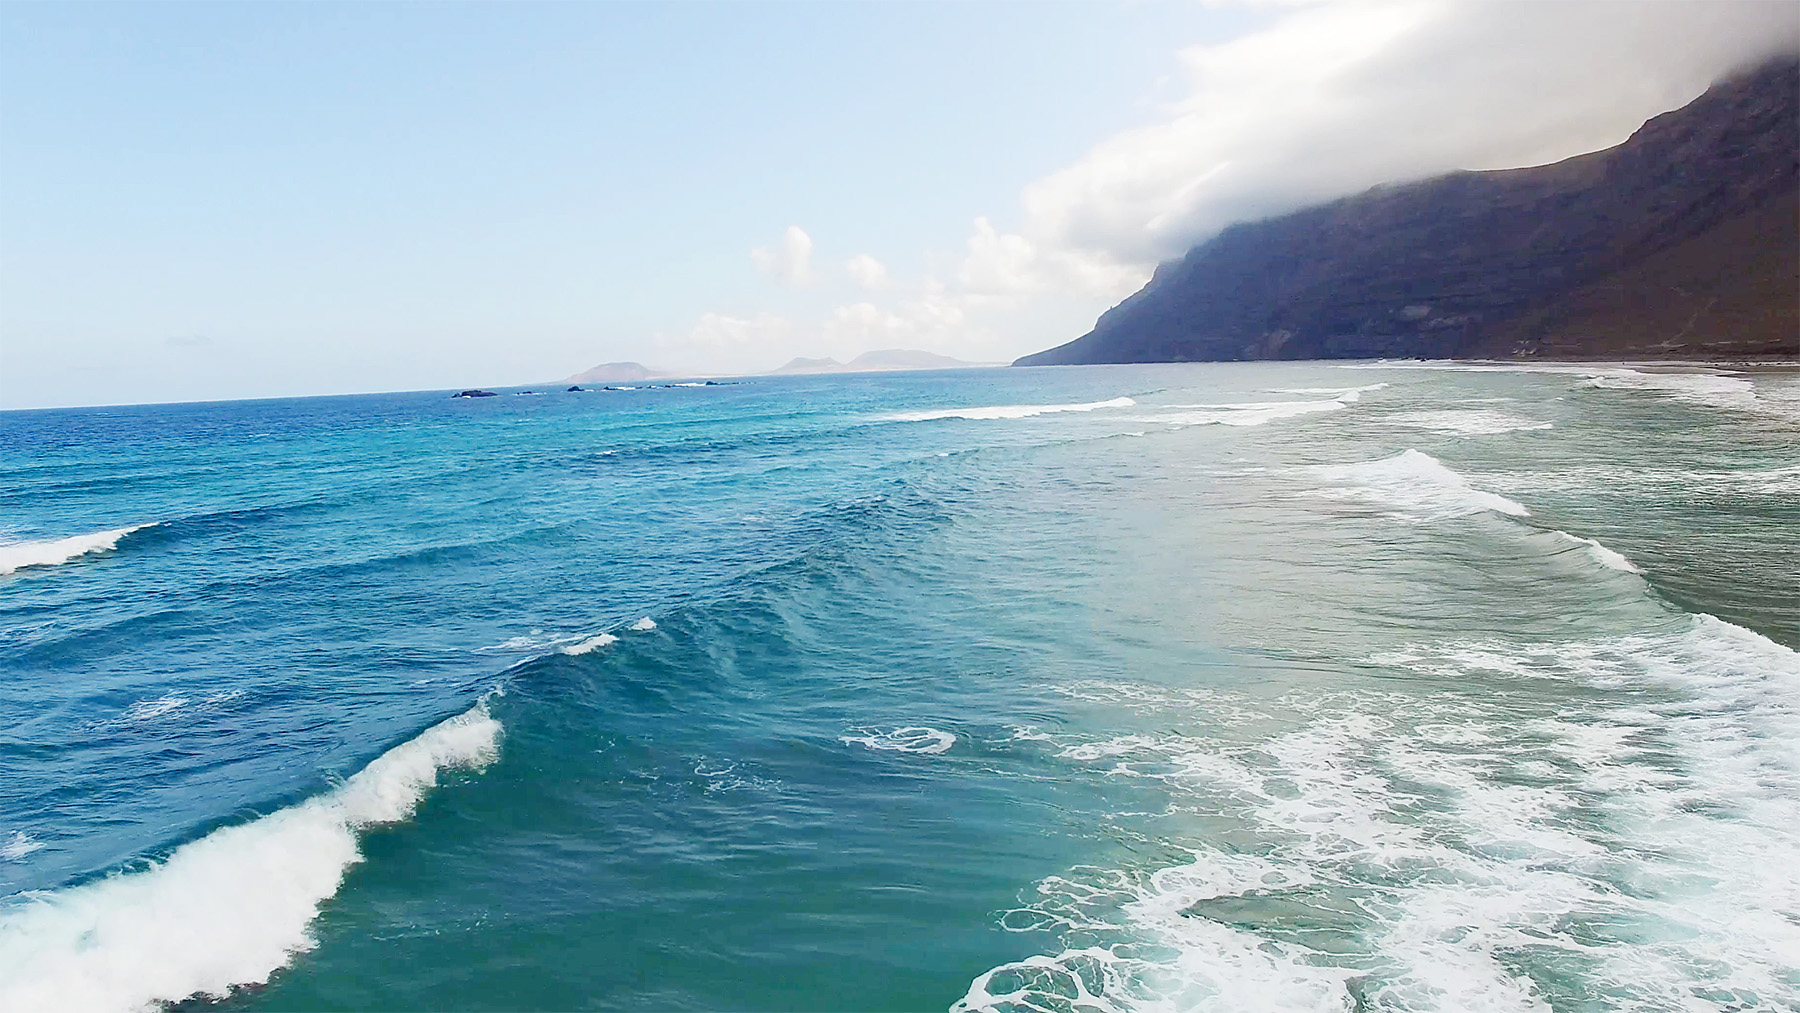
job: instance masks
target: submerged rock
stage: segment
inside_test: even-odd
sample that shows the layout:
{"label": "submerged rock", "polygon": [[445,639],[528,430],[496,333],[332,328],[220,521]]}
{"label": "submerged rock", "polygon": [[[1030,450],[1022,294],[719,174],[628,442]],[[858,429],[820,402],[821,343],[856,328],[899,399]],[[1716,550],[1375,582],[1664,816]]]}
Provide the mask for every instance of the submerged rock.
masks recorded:
{"label": "submerged rock", "polygon": [[451,396],[454,398],[481,398],[498,396],[495,392],[478,389],[467,389]]}

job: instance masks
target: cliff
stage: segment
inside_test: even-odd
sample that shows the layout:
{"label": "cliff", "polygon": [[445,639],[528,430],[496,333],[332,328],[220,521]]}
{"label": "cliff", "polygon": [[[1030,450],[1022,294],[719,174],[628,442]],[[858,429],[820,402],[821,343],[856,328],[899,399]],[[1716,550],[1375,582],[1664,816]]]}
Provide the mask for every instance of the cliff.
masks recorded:
{"label": "cliff", "polygon": [[1680,110],[1658,115],[1617,146],[1541,167],[1453,174],[1368,192],[1263,221],[1235,225],[1158,270],[1146,287],[1103,315],[1091,332],[1067,344],[1019,359],[1017,365],[1124,362],[1383,357],[1537,356],[1594,357],[1800,355],[1800,59],[1784,58],[1720,82]]}

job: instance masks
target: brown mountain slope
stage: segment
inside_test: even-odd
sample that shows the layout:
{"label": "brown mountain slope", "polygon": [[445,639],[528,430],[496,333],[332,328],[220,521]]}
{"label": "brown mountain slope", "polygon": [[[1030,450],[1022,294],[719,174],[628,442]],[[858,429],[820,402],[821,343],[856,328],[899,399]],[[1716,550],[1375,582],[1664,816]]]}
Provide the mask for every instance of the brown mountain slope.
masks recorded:
{"label": "brown mountain slope", "polygon": [[1785,58],[1719,83],[1684,108],[1655,117],[1619,146],[1546,166],[1489,172],[1464,172],[1369,192],[1261,222],[1236,225],[1158,270],[1148,286],[1103,315],[1092,332],[1068,344],[1018,360],[1022,364],[1389,356],[1550,355],[1562,357],[1739,354],[1800,355],[1800,59]]}

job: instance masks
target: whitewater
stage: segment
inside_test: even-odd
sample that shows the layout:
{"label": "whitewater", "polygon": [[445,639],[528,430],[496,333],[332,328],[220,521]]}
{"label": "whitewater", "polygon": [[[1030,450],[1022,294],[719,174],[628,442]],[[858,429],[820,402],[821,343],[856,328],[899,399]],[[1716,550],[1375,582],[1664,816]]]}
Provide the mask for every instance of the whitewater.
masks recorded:
{"label": "whitewater", "polygon": [[0,413],[0,1010],[583,1008],[1344,1011],[1783,1010],[1800,1007],[1800,517],[1794,491],[1800,373],[1720,364],[1293,363],[1042,368],[787,378],[474,400],[434,394]]}

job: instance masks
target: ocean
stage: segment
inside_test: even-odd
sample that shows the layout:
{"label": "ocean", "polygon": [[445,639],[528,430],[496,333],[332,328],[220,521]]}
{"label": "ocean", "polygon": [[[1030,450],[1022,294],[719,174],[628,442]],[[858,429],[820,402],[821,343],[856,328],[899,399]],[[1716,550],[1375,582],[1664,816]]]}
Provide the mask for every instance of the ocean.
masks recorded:
{"label": "ocean", "polygon": [[1169,1011],[1794,1010],[1800,990],[1800,372],[1649,365],[1291,364],[1113,366],[825,376],[451,400],[445,392],[0,413],[0,1010],[35,1011],[559,1009]]}

